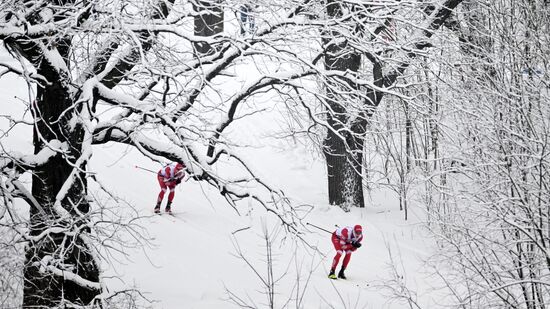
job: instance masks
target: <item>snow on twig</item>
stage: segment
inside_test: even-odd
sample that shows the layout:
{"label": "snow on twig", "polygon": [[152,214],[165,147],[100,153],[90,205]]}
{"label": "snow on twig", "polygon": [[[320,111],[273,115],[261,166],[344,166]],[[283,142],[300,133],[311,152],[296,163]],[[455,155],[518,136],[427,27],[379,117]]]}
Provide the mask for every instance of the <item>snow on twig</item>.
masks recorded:
{"label": "snow on twig", "polygon": [[0,158],[0,170],[10,167],[12,165],[20,166],[24,169],[32,169],[36,168],[45,164],[52,158],[59,154],[65,153],[68,149],[67,143],[63,142],[63,143],[58,140],[51,140],[45,146],[39,153],[31,155],[27,154],[23,154],[19,152],[6,152],[4,156]]}
{"label": "snow on twig", "polygon": [[42,258],[39,262],[39,271],[43,274],[53,274],[64,279],[72,282],[82,287],[86,288],[90,290],[101,291],[101,284],[97,282],[90,281],[72,272],[60,269],[50,263],[55,259],[51,256],[47,255]]}
{"label": "snow on twig", "polygon": [[0,39],[4,39],[9,37],[14,39],[21,38],[38,38],[51,35],[58,30],[58,26],[54,23],[42,23],[44,24],[32,25],[26,24],[24,27],[19,25],[19,27],[8,24],[0,24]]}

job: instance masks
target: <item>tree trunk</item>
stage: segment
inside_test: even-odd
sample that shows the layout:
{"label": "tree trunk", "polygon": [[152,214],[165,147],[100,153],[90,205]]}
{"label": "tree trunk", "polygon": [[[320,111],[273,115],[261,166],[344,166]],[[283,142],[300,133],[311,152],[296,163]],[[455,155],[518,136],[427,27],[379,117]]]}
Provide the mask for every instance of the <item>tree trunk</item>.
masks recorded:
{"label": "tree trunk", "polygon": [[[220,4],[220,0],[198,0],[194,6],[194,10],[200,14],[194,17],[194,35],[208,37],[223,32],[224,28],[224,14],[222,6]],[[209,54],[214,52],[214,48],[209,44],[205,42],[198,42],[193,44],[198,54]]]}
{"label": "tree trunk", "polygon": [[[327,119],[330,129],[338,133],[329,132],[324,142],[324,151],[327,163],[329,190],[329,203],[347,207],[353,205],[360,207],[364,207],[362,187],[362,177],[363,171],[362,161],[363,141],[368,121],[383,98],[383,92],[367,87],[360,89],[366,92],[367,98],[363,99],[358,96],[353,97],[352,92],[360,88],[342,77],[339,81],[327,81],[327,104],[329,109]],[[359,70],[362,55],[351,47],[347,40],[339,39],[348,37],[335,30],[324,30],[323,37],[323,42],[326,49],[324,57],[326,69],[344,71],[352,75]],[[411,65],[408,61],[402,63],[388,74],[383,74],[381,61],[372,55],[365,54],[373,66],[373,84],[378,88],[388,87],[396,82],[397,78]],[[447,0],[433,14],[433,18],[425,33],[425,39],[431,38],[434,31],[440,28],[449,18],[453,10],[463,0]],[[339,0],[325,0],[327,15],[336,19],[341,18],[344,11],[357,13],[358,21],[364,17],[368,18],[368,14],[364,16],[360,6],[352,3]],[[364,109],[353,119],[346,113],[345,102],[356,102],[363,101]],[[347,31],[352,28],[353,35],[361,36],[365,34],[369,35],[359,22],[354,25],[348,25]],[[379,33],[391,26],[393,20],[389,19],[387,24],[378,28],[374,32]],[[424,41],[415,45],[415,49],[422,50],[429,46]],[[340,203],[345,199],[351,202],[345,205]],[[416,52],[412,52],[407,55],[411,57],[416,56]],[[347,142],[339,145],[343,141]]]}
{"label": "tree trunk", "polygon": [[[363,174],[363,147],[362,130],[353,126],[351,128],[345,127],[349,120],[349,116],[341,102],[350,98],[342,98],[334,91],[332,87],[339,88],[341,85],[332,85],[327,91],[327,103],[331,111],[328,112],[327,121],[331,128],[325,138],[323,151],[326,159],[328,178],[329,204],[342,207],[346,212],[351,206],[364,207],[364,201],[362,184]],[[360,63],[360,56],[356,54],[343,58],[342,53],[347,50],[345,46],[334,46],[330,52],[325,55],[325,64],[328,70],[350,70],[357,71]]]}
{"label": "tree trunk", "polygon": [[[91,210],[86,199],[87,182],[83,172],[79,172],[61,203],[62,207],[70,213],[69,218],[61,218],[59,213],[54,210],[56,197],[72,173],[76,160],[80,157],[84,132],[81,126],[71,127],[68,122],[74,113],[79,111],[82,107],[75,107],[74,100],[71,96],[65,79],[58,74],[53,68],[44,61],[37,72],[45,77],[52,83],[39,89],[33,113],[35,118],[33,141],[35,154],[45,148],[48,142],[56,139],[69,146],[66,153],[58,155],[36,170],[32,178],[32,194],[42,208],[30,207],[30,236],[37,236],[53,227],[60,228],[54,232],[49,230],[48,236],[28,241],[26,249],[26,261],[24,271],[24,285],[23,308],[38,308],[59,306],[63,302],[85,305],[90,303],[102,291],[97,288],[87,288],[65,279],[67,274],[75,274],[94,283],[99,283],[99,269],[88,247],[80,236],[89,232],[84,216]],[[47,270],[48,265],[64,272],[62,277]],[[79,167],[82,171],[86,169],[85,163]]]}
{"label": "tree trunk", "polygon": [[[362,174],[363,144],[362,139],[356,144],[351,138],[347,138],[345,142],[332,131],[329,131],[324,141],[324,146],[323,150],[326,160],[328,180],[329,204],[336,205],[348,212],[351,206],[364,207],[364,199],[362,183]],[[330,115],[329,122],[333,128],[338,127]],[[351,149],[351,153],[346,148],[346,142]]]}
{"label": "tree trunk", "polygon": [[[348,89],[355,89],[359,87],[350,81],[344,79],[337,81],[327,81],[327,104],[330,109],[327,114],[327,122],[331,128],[325,137],[323,150],[326,160],[328,181],[329,203],[338,206],[348,212],[351,206],[364,207],[364,199],[362,182],[363,178],[363,136],[366,119],[350,121],[345,105],[348,100],[353,99],[352,95],[342,95],[339,90],[345,93],[353,93]],[[330,43],[331,38],[340,36],[337,31],[327,31],[324,35],[323,41],[327,47],[324,57],[325,69],[332,70],[358,72],[361,62],[361,55],[352,49],[346,41],[338,43]],[[339,1],[327,1],[327,13],[334,17],[341,15],[341,7]]]}

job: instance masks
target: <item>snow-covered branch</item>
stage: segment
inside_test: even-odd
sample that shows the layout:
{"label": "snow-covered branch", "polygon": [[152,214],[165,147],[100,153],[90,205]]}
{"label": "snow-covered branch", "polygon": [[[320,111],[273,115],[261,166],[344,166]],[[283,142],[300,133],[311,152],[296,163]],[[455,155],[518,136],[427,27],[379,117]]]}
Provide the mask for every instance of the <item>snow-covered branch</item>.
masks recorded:
{"label": "snow-covered branch", "polygon": [[23,170],[31,170],[44,165],[52,158],[58,155],[65,153],[68,149],[68,145],[57,140],[51,140],[40,152],[34,155],[24,154],[17,152],[12,152],[3,154],[0,158],[0,169],[11,168],[17,167]]}
{"label": "snow-covered branch", "polygon": [[0,66],[5,68],[5,69],[2,73],[0,70],[0,78],[5,74],[10,72],[21,76],[27,80],[31,81],[35,81],[41,84],[47,85],[49,83],[45,77],[39,74],[37,74],[33,72],[28,72],[17,67],[9,63],[1,63],[0,61]]}
{"label": "snow-covered branch", "polygon": [[30,39],[43,38],[47,36],[50,36],[56,33],[59,26],[51,22],[47,23],[34,25],[16,26],[8,23],[4,24],[0,23],[0,39]]}
{"label": "snow-covered branch", "polygon": [[55,259],[51,256],[46,256],[39,262],[40,272],[43,274],[48,274],[50,273],[56,276],[72,282],[80,286],[88,289],[97,291],[101,291],[102,288],[100,283],[91,281],[84,278],[70,271],[64,270],[59,268],[52,264]]}

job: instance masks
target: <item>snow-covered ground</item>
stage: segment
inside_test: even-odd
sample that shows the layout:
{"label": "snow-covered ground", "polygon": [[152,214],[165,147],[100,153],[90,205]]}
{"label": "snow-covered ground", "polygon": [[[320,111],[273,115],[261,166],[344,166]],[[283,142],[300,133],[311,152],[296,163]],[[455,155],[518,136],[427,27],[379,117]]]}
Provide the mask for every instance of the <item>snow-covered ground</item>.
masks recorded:
{"label": "snow-covered ground", "polygon": [[[389,248],[399,264],[399,271],[413,288],[426,288],[421,272],[421,259],[426,257],[427,245],[418,226],[402,220],[403,215],[398,211],[394,196],[390,193],[375,194],[376,199],[369,201],[367,209],[353,209],[351,213],[345,213],[338,208],[328,207],[321,162],[301,162],[295,153],[283,153],[261,156],[267,165],[279,160],[286,161],[286,165],[280,165],[275,179],[285,179],[284,192],[302,192],[294,197],[313,206],[303,221],[331,230],[338,226],[361,224],[366,228],[364,246],[354,253],[347,271],[349,279],[333,281],[326,278],[334,253],[329,234],[311,227],[302,234],[303,242],[282,230],[277,219],[255,204],[239,209],[240,215],[210,188],[190,180],[177,188],[174,206],[175,216],[151,214],[158,188],[154,175],[134,169],[136,163],[151,168],[159,167],[131,151],[122,159],[115,146],[109,151],[99,150],[91,164],[104,183],[126,199],[129,204],[121,207],[132,205],[143,218],[139,220],[152,238],[151,247],[137,249],[125,252],[130,260],[107,266],[106,276],[113,275],[116,279],[109,280],[112,287],[135,286],[147,292],[147,297],[158,301],[153,308],[230,308],[229,292],[234,293],[253,307],[265,307],[268,301],[264,284],[242,258],[237,257],[238,248],[259,274],[267,281],[268,273],[264,228],[272,238],[273,274],[277,281],[275,288],[276,307],[280,307],[291,298],[303,297],[303,308],[401,308],[402,304],[387,304],[389,298],[379,286],[384,278],[389,278]],[[295,308],[295,299],[288,305]],[[256,167],[264,167],[258,161]]]}
{"label": "snow-covered ground", "polygon": [[[252,164],[270,184],[283,190],[296,205],[303,205],[303,223],[310,223],[332,231],[337,226],[363,224],[365,237],[363,247],[354,253],[347,271],[348,280],[328,280],[327,275],[334,253],[329,234],[306,225],[297,236],[282,229],[278,219],[253,202],[240,203],[237,211],[227,204],[213,188],[193,180],[181,184],[176,190],[174,206],[175,216],[155,215],[151,212],[159,190],[155,174],[135,168],[136,165],[156,171],[161,166],[126,146],[108,144],[95,147],[90,169],[97,173],[97,179],[121,200],[108,202],[112,211],[105,216],[135,218],[132,226],[143,228],[133,230],[151,241],[146,244],[142,241],[134,247],[135,235],[124,232],[120,239],[130,246],[122,251],[111,250],[103,264],[104,278],[110,293],[123,289],[136,288],[143,292],[153,308],[238,308],[231,299],[254,308],[269,308],[269,294],[264,281],[269,280],[269,264],[273,266],[274,308],[405,308],[405,303],[396,301],[384,284],[385,278],[405,282],[417,295],[419,303],[425,308],[436,308],[437,298],[430,294],[432,279],[423,274],[423,261],[431,252],[431,241],[426,237],[414,214],[409,221],[404,221],[394,193],[382,190],[369,192],[366,209],[354,209],[349,213],[327,205],[326,172],[321,156],[314,155],[299,144],[291,145],[266,137],[264,130],[245,130],[247,141],[257,141],[258,148],[250,149],[248,157]],[[22,104],[18,101],[28,99],[27,86],[22,80],[10,76],[0,79],[1,113],[22,117]],[[0,118],[1,143],[12,151],[32,152],[31,128],[22,126],[8,133],[4,132],[9,122]],[[277,112],[273,110],[250,118],[241,125],[256,129],[277,118]],[[391,271],[390,251],[397,266],[396,276]],[[267,254],[264,230],[269,236],[271,255]],[[27,206],[20,201],[21,211],[25,213]],[[30,181],[30,175],[25,175],[23,180]],[[98,189],[92,186],[91,193]]]}

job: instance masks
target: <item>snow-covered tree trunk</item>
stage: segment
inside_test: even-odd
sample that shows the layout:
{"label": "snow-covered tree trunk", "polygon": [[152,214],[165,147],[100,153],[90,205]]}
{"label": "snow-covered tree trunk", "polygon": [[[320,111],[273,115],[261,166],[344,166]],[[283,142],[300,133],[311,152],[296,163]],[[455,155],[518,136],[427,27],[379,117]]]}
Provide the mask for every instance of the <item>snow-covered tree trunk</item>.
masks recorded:
{"label": "snow-covered tree trunk", "polygon": [[[91,210],[87,193],[87,163],[91,156],[91,149],[95,107],[98,99],[94,98],[95,90],[89,85],[77,85],[72,77],[71,58],[75,56],[74,38],[72,33],[37,39],[23,36],[5,37],[4,41],[12,53],[26,59],[32,66],[42,82],[38,84],[36,97],[30,106],[34,121],[33,136],[34,154],[40,159],[42,153],[48,153],[39,164],[25,167],[32,169],[32,197],[28,197],[30,208],[29,228],[25,255],[23,303],[24,308],[60,307],[96,304],[101,307],[101,299],[97,298],[102,292],[99,263],[89,240],[92,227],[88,215]],[[60,2],[58,7],[37,10],[28,15],[29,21],[40,29],[42,22],[63,21],[74,16],[66,12],[79,11],[75,23],[80,26],[89,15],[91,6],[81,8],[69,2]],[[105,85],[111,88],[118,84],[133,66],[137,58],[134,50],[125,61],[105,72]],[[99,73],[106,68],[107,59],[98,58],[88,76]],[[167,13],[167,5],[160,5],[152,18],[164,17]],[[116,49],[118,43],[114,42],[103,51],[107,56]],[[150,34],[141,31],[140,36],[146,42]],[[148,42],[142,46],[142,51],[150,48],[152,43]]]}
{"label": "snow-covered tree trunk", "polygon": [[[345,143],[341,140],[341,138],[331,131],[329,131],[324,141],[324,153],[327,168],[329,201],[331,205],[337,205],[346,210],[353,206],[360,207],[364,207],[364,201],[362,181],[362,157],[362,140],[353,145],[356,147],[352,155],[348,150]],[[333,122],[329,119],[329,123]]]}
{"label": "snow-covered tree trunk", "polygon": [[[224,13],[222,4],[220,0],[199,0],[193,3],[194,10],[198,13],[194,18],[194,35],[206,37],[215,35],[224,31]],[[213,47],[206,42],[197,42],[193,44],[198,54],[210,54],[214,52]]]}
{"label": "snow-covered tree trunk", "polygon": [[[348,80],[343,79],[336,82],[328,81],[328,86],[326,90],[327,98],[327,122],[330,127],[324,140],[323,152],[326,159],[328,182],[329,203],[340,207],[347,211],[351,206],[364,207],[364,201],[362,181],[363,177],[363,150],[362,127],[365,119],[352,119],[346,108],[347,100],[354,97],[353,90],[358,90],[359,86]],[[324,57],[325,67],[328,70],[348,71],[357,73],[361,64],[361,55],[352,48],[346,39],[338,39],[343,36],[337,31],[332,31],[324,34],[323,43],[327,46]],[[342,2],[329,0],[326,5],[327,15],[333,18],[342,17]],[[359,122],[357,126],[350,128],[349,124],[354,121]],[[345,92],[352,95],[346,96]],[[354,127],[359,132],[353,131]]]}
{"label": "snow-covered tree trunk", "polygon": [[[394,23],[393,10],[381,18],[373,29],[364,30],[369,27],[368,23],[381,7],[376,4],[361,4],[339,0],[326,0],[325,5],[326,14],[330,19],[338,20],[339,26],[322,33],[324,49],[324,61],[326,69],[344,72],[343,76],[327,81],[325,85],[328,132],[324,141],[324,152],[327,164],[329,195],[329,203],[347,209],[351,206],[364,207],[363,184],[363,154],[364,140],[368,124],[373,114],[383,98],[385,91],[395,85],[398,77],[403,74],[419,51],[431,46],[427,41],[433,36],[435,30],[439,29],[451,15],[454,8],[462,2],[458,0],[443,1],[437,8],[430,5],[422,9],[429,17],[425,22],[427,28],[416,31],[412,50],[406,51],[406,61],[399,60],[393,68],[384,70],[390,60],[384,58],[385,53],[381,51],[374,53],[364,52],[363,44],[371,44],[388,32]],[[362,72],[362,59],[367,59],[370,63],[371,72]],[[364,77],[364,73],[370,75],[371,83],[357,83],[355,78]]]}
{"label": "snow-covered tree trunk", "polygon": [[84,106],[75,104],[75,91],[71,84],[67,65],[72,36],[57,39],[54,46],[45,46],[40,42],[24,39],[5,39],[6,45],[29,60],[46,82],[38,86],[38,95],[31,107],[35,122],[33,140],[35,155],[48,150],[57,153],[34,168],[32,183],[32,195],[35,201],[30,207],[29,235],[26,251],[26,260],[24,272],[24,284],[23,307],[59,307],[62,303],[89,304],[101,291],[99,283],[99,269],[89,246],[83,239],[88,231],[86,215],[90,209],[86,194],[86,158],[83,159],[82,147],[85,134],[82,125],[70,122],[74,115],[79,113]]}
{"label": "snow-covered tree trunk", "polygon": [[[32,193],[44,212],[32,206],[30,210],[30,235],[32,240],[28,242],[24,274],[25,280],[23,307],[54,307],[65,301],[77,304],[89,304],[101,291],[99,287],[99,269],[88,246],[81,237],[88,232],[86,215],[90,208],[86,195],[87,186],[85,161],[78,160],[82,157],[83,128],[79,126],[72,127],[69,122],[74,112],[78,113],[81,107],[74,108],[75,103],[70,91],[68,81],[57,74],[56,69],[44,60],[37,72],[47,78],[50,83],[44,87],[38,87],[38,95],[34,106],[35,126],[33,141],[36,154],[48,147],[52,147],[51,142],[56,141],[66,149],[38,167],[33,174]],[[63,273],[43,270],[51,266],[63,271],[79,275],[81,278],[97,284],[90,287],[84,286],[73,280],[66,280]],[[65,217],[54,208],[61,206],[71,217]],[[58,231],[52,231],[52,226],[59,227]],[[46,237],[38,237],[43,233],[47,233]],[[81,170],[75,174],[75,169]]]}

